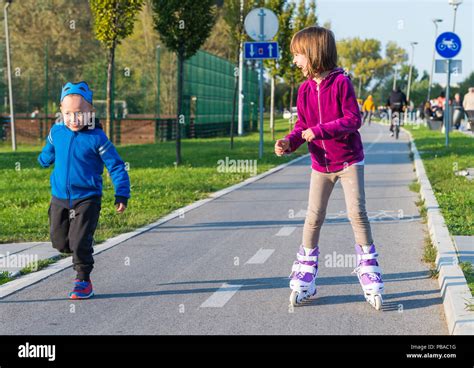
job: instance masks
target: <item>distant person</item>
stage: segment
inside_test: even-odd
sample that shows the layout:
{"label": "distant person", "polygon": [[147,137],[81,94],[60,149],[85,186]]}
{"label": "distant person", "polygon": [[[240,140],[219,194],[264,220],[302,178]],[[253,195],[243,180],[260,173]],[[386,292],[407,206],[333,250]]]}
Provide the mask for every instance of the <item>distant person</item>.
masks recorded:
{"label": "distant person", "polygon": [[443,111],[445,108],[445,100],[446,100],[445,96],[445,92],[443,91],[441,91],[439,96],[436,99],[436,103],[438,107],[440,107]]}
{"label": "distant person", "polygon": [[368,122],[369,127],[370,126],[372,114],[375,112],[375,104],[374,104],[372,95],[369,95],[365,101],[364,102],[362,109],[363,116],[362,119],[363,125],[367,120]]}
{"label": "distant person", "polygon": [[358,103],[359,110],[361,114],[362,117],[362,115],[363,99],[359,98],[357,100],[357,105]]}
{"label": "distant person", "polygon": [[426,101],[424,104],[423,113],[424,111],[424,119],[426,120],[430,120],[430,117],[431,119],[433,113],[432,111],[432,107],[430,101]]}
{"label": "distant person", "polygon": [[290,47],[293,57],[293,61],[307,79],[299,88],[297,101],[298,111],[298,120],[293,130],[285,138],[277,140],[275,144],[275,152],[278,156],[296,151],[303,143],[307,143],[312,158],[312,169],[307,213],[303,230],[302,242],[292,269],[290,285],[291,290],[290,305],[298,304],[316,294],[316,281],[320,243],[320,232],[323,225],[330,195],[337,181],[341,180],[350,219],[356,242],[355,247],[358,263],[356,273],[367,301],[377,309],[381,308],[384,285],[365,205],[364,178],[364,152],[359,130],[361,126],[361,116],[355,92],[350,78],[342,68],[337,67],[337,52],[335,38],[333,32],[323,27],[311,26],[298,32],[293,36]]}
{"label": "distant person", "polygon": [[455,93],[454,100],[452,104],[453,112],[453,125],[456,130],[459,130],[461,122],[461,121],[464,116],[463,101],[462,103],[461,97],[459,93]]}
{"label": "distant person", "polygon": [[391,132],[390,136],[394,136],[394,119],[396,119],[400,122],[402,112],[403,112],[407,105],[407,101],[406,96],[398,86],[397,88],[392,91],[387,101],[387,106],[391,109],[390,132]]}
{"label": "distant person", "polygon": [[474,122],[474,87],[470,87],[467,94],[465,94],[463,101],[463,107],[466,114],[468,118],[470,129],[473,130],[474,128],[473,126]]}
{"label": "distant person", "polygon": [[130,180],[124,164],[114,146],[97,123],[91,124],[89,118],[94,110],[92,100],[92,92],[84,81],[77,83],[66,83],[62,90],[60,107],[64,121],[53,125],[46,140],[46,144],[38,158],[39,163],[46,168],[54,163],[54,169],[51,175],[52,199],[48,211],[52,246],[62,253],[72,253],[74,269],[77,274],[73,291],[68,296],[72,299],[86,299],[94,296],[90,275],[93,268],[93,236],[97,226],[101,209],[102,179],[104,164],[109,172],[115,188],[115,203],[117,212],[121,214],[125,211],[130,193]]}
{"label": "distant person", "polygon": [[425,102],[422,102],[418,105],[417,110],[417,119],[425,120]]}
{"label": "distant person", "polygon": [[39,116],[40,111],[39,107],[35,107],[30,116],[31,118],[35,118]]}
{"label": "distant person", "polygon": [[31,123],[35,123],[36,121],[35,119],[38,117],[40,112],[39,107],[35,107],[33,111],[32,111],[30,115],[31,119]]}

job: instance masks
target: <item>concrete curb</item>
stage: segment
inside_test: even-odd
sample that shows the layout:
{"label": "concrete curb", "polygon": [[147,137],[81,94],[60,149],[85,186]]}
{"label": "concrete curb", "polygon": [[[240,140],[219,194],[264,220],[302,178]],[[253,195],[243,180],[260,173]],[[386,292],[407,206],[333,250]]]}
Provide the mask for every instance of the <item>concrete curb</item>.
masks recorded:
{"label": "concrete curb", "polygon": [[[264,178],[284,168],[307,158],[310,154],[306,154],[302,156],[283,164],[277,166],[267,171],[256,176],[251,177],[239,183],[210,194],[208,198],[202,199],[184,207],[178,209],[150,224],[146,225],[131,232],[121,234],[112,238],[108,239],[103,243],[94,247],[94,255],[99,254],[125,241],[142,234],[164,223],[181,216],[190,211],[208,203],[231,192]],[[24,276],[20,277],[0,286],[0,299],[34,284],[48,277],[66,269],[72,266],[72,257],[67,257],[39,271],[33,272]]]}
{"label": "concrete curb", "polygon": [[449,232],[430,183],[427,176],[422,160],[416,147],[414,139],[410,131],[403,128],[410,138],[411,150],[414,157],[414,163],[419,184],[420,184],[420,193],[427,210],[427,221],[430,237],[433,244],[437,249],[436,267],[439,272],[438,279],[446,317],[448,326],[449,333],[455,335],[474,335],[474,312],[467,310],[466,306],[467,302],[472,304],[474,300],[469,289],[464,275],[458,264],[457,252],[453,241]]}

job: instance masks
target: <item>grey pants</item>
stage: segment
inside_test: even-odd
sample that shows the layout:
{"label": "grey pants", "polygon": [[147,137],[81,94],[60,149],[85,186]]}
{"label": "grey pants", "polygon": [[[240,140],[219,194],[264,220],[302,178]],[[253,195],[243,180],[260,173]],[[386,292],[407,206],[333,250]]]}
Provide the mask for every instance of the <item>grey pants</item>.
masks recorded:
{"label": "grey pants", "polygon": [[312,169],[308,206],[303,232],[303,246],[307,248],[314,248],[318,246],[321,228],[326,216],[326,211],[329,198],[336,182],[340,178],[344,193],[347,211],[354,234],[356,243],[363,246],[367,245],[370,246],[373,242],[370,225],[365,207],[364,174],[364,165],[351,165],[340,171],[332,173],[322,173]]}

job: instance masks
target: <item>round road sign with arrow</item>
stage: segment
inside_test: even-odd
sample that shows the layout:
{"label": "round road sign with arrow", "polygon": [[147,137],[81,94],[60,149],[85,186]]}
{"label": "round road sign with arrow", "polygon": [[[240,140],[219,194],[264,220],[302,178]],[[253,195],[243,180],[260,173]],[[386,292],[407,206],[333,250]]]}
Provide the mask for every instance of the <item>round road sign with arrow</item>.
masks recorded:
{"label": "round road sign with arrow", "polygon": [[249,12],[245,19],[244,24],[245,29],[250,38],[256,41],[265,41],[272,40],[278,31],[279,25],[278,19],[274,12],[266,8],[256,8]]}

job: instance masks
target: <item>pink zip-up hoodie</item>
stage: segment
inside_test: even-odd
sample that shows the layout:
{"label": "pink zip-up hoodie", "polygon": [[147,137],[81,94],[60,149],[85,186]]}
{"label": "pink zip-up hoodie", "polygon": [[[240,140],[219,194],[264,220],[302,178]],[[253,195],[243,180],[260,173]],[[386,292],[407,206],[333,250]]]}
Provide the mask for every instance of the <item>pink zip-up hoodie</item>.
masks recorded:
{"label": "pink zip-up hoodie", "polygon": [[311,78],[305,81],[299,88],[297,102],[298,121],[291,133],[286,136],[290,143],[290,147],[286,152],[293,152],[306,141],[302,138],[302,132],[310,127],[315,135],[314,140],[307,145],[311,156],[313,169],[322,172],[335,172],[364,159],[363,145],[358,130],[361,125],[361,116],[355,93],[349,76],[344,74],[343,68],[335,68],[318,84]]}

